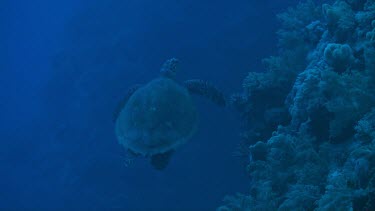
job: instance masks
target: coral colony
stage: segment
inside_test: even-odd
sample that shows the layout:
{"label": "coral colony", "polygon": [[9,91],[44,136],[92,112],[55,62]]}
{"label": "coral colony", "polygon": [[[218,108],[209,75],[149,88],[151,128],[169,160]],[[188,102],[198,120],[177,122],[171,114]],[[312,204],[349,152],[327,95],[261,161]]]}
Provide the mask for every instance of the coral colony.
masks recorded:
{"label": "coral colony", "polygon": [[232,96],[232,104],[241,114],[247,126],[242,135],[242,152],[248,160],[246,169],[251,180],[249,192],[226,197],[225,204],[217,209],[221,211],[228,210],[375,210],[375,0],[338,0],[329,4],[317,5],[312,1],[308,1],[277,16],[281,22],[281,28],[278,32],[279,42],[279,54],[265,59],[266,72],[249,72],[243,83],[243,92]]}

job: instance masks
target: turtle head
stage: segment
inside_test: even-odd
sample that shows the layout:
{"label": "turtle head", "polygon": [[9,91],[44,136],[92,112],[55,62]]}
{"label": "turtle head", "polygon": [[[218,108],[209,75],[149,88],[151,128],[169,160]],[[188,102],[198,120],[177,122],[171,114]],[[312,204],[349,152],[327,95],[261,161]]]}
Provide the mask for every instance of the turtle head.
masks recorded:
{"label": "turtle head", "polygon": [[173,79],[175,78],[177,72],[179,61],[179,60],[175,58],[172,58],[168,60],[163,64],[161,69],[160,72],[163,77],[165,77]]}

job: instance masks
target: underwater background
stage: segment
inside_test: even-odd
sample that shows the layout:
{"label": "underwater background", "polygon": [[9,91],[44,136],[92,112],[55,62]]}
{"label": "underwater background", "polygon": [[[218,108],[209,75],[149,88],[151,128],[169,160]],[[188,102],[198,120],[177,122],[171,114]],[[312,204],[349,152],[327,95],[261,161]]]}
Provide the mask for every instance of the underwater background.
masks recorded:
{"label": "underwater background", "polygon": [[[215,1],[141,0],[19,1],[1,0],[0,5],[0,156],[0,210],[278,210],[375,210],[375,0],[286,1],[264,0]],[[176,80],[201,79],[213,82],[227,97],[227,107],[221,108],[199,96],[193,96],[199,115],[199,125],[195,135],[175,152],[168,166],[162,171],[154,170],[146,158],[135,158],[129,165],[125,149],[118,143],[114,129],[113,115],[119,103],[132,85],[146,83],[159,76],[159,70],[165,60],[178,57],[180,65]]]}

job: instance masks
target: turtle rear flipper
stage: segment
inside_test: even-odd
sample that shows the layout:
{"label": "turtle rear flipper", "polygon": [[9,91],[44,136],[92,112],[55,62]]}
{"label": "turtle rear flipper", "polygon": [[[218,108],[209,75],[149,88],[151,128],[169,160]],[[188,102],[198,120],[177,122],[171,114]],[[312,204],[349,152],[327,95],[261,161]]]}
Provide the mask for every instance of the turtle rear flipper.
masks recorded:
{"label": "turtle rear flipper", "polygon": [[130,167],[133,163],[136,158],[140,156],[141,155],[137,153],[129,149],[128,148],[127,152],[123,158],[123,159],[125,166],[126,167]]}
{"label": "turtle rear flipper", "polygon": [[172,155],[174,152],[174,150],[171,150],[164,153],[158,154],[154,154],[156,155],[151,156],[151,163],[153,167],[157,170],[162,170],[166,168],[170,160]]}
{"label": "turtle rear flipper", "polygon": [[138,84],[136,84],[128,89],[125,95],[121,101],[120,101],[115,110],[113,113],[113,122],[115,122],[121,111],[129,99],[133,94],[133,93],[139,89],[142,85]]}
{"label": "turtle rear flipper", "polygon": [[183,83],[183,85],[187,88],[190,93],[197,94],[206,97],[215,103],[220,106],[224,106],[226,105],[226,101],[223,93],[218,90],[214,85],[208,82],[204,81],[200,79],[191,79],[193,80],[188,80]]}

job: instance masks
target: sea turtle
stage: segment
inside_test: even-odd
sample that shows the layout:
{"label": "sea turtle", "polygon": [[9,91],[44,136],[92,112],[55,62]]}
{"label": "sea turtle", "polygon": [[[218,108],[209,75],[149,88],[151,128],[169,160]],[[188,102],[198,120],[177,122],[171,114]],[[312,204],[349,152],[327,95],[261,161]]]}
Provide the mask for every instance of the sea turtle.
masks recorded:
{"label": "sea turtle", "polygon": [[124,146],[131,154],[149,157],[154,168],[159,170],[164,169],[167,165],[171,156],[176,148],[185,143],[189,140],[196,130],[197,126],[198,118],[196,109],[191,97],[191,93],[198,94],[204,96],[221,106],[225,106],[226,102],[223,94],[210,83],[198,79],[188,80],[180,84],[175,79],[178,63],[178,59],[172,58],[164,63],[160,71],[160,76],[143,86],[137,85],[129,89],[117,112],[115,114],[115,127],[116,135],[120,144]]}

